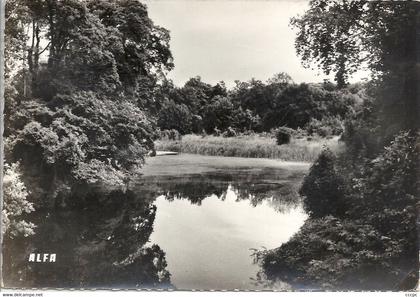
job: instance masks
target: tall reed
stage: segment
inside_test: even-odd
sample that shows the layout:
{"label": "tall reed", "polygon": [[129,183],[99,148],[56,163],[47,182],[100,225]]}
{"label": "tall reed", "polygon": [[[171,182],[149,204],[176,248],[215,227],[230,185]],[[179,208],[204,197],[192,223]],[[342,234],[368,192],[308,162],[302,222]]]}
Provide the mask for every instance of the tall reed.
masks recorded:
{"label": "tall reed", "polygon": [[287,161],[295,161],[310,162],[314,161],[322,150],[324,145],[335,151],[338,147],[337,138],[329,139],[317,139],[309,140],[305,138],[301,139],[293,139],[289,144],[277,145],[274,138],[256,135],[231,137],[190,135],[186,135],[180,140],[175,141],[171,140],[158,140],[155,144],[156,150],[171,151],[186,153],[216,156],[247,157],[252,158],[264,158],[279,159]]}

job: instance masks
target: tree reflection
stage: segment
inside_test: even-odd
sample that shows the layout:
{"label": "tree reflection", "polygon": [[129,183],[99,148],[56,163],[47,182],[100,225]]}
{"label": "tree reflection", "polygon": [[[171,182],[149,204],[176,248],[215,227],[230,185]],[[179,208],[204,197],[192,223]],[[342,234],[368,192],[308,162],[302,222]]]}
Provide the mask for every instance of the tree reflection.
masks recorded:
{"label": "tree reflection", "polygon": [[144,178],[142,183],[139,187],[148,189],[148,196],[159,196],[163,195],[167,200],[172,201],[176,199],[184,199],[189,201],[195,205],[201,205],[204,200],[216,195],[218,199],[224,200],[228,191],[233,191],[237,201],[248,200],[251,205],[255,207],[263,203],[264,201],[278,212],[283,212],[298,205],[301,201],[297,191],[298,185],[292,181],[288,180],[281,180],[265,179],[261,172],[258,172],[260,178],[255,178],[256,173],[239,171],[226,173],[217,171],[203,174],[189,174],[177,176],[149,176]]}
{"label": "tree reflection", "polygon": [[[39,209],[28,218],[38,226],[34,237],[9,240],[4,241],[4,282],[9,287],[119,288],[172,288],[164,251],[157,245],[149,243],[157,210],[154,202],[156,198],[163,195],[167,200],[184,199],[195,205],[200,205],[210,197],[223,200],[229,195],[239,202],[247,200],[254,208],[264,202],[279,212],[284,212],[299,205],[300,201],[296,190],[299,184],[294,180],[300,180],[300,176],[279,176],[267,169],[260,170],[251,169],[247,170],[216,171],[199,174],[144,176],[131,186],[129,191],[116,190],[104,192],[103,188],[87,189],[81,186],[71,197],[64,199],[59,203],[64,207],[51,210]],[[57,253],[56,263],[28,263],[29,253]]]}
{"label": "tree reflection", "polygon": [[[113,191],[100,198],[101,203],[92,203],[82,209],[56,210],[52,213],[39,211],[34,219],[38,226],[35,237],[6,241],[4,247],[4,266],[5,284],[9,287],[79,287],[114,288],[118,287],[131,288],[139,287],[143,288],[170,287],[170,275],[166,268],[165,253],[156,245],[147,244],[153,230],[156,208],[151,201],[147,201],[131,192]],[[28,263],[29,253],[57,253],[57,259],[56,263]]]}

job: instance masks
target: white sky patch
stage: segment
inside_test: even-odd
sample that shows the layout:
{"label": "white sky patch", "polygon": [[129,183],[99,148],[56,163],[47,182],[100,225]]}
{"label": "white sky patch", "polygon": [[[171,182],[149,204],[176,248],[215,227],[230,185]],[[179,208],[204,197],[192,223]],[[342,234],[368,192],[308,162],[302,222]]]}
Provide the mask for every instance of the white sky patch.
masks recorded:
{"label": "white sky patch", "polygon": [[[169,75],[176,85],[182,85],[190,78],[198,75],[202,77],[203,81],[214,84],[223,79],[228,87],[232,87],[235,80],[246,81],[253,78],[265,81],[276,73],[287,72],[297,83],[304,82],[321,82],[326,76],[317,70],[303,68],[300,59],[296,54],[294,46],[295,33],[289,25],[290,18],[304,12],[307,7],[307,1],[295,1],[215,0],[211,1],[197,0],[142,0],[148,6],[150,16],[156,24],[164,27],[171,32],[171,48],[174,58],[175,68]],[[360,72],[354,76],[353,82],[367,76],[367,72]]]}

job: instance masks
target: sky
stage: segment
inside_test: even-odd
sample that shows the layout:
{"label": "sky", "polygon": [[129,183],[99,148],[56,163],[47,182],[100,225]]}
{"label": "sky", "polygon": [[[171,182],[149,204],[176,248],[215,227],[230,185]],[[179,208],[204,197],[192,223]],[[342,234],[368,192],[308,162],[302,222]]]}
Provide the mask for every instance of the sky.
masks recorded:
{"label": "sky", "polygon": [[[295,54],[294,41],[296,33],[289,25],[290,18],[304,12],[307,5],[307,1],[277,0],[142,0],[148,7],[150,16],[156,25],[164,27],[170,31],[171,39],[170,45],[174,59],[175,68],[170,72],[169,76],[177,86],[182,86],[190,77],[201,76],[203,81],[213,84],[223,80],[229,88],[233,86],[235,80],[246,81],[253,78],[265,81],[276,73],[285,72],[289,74],[295,82],[321,82],[327,77],[316,69],[306,69],[301,65],[300,58]],[[358,73],[356,80],[367,75],[364,73]]]}

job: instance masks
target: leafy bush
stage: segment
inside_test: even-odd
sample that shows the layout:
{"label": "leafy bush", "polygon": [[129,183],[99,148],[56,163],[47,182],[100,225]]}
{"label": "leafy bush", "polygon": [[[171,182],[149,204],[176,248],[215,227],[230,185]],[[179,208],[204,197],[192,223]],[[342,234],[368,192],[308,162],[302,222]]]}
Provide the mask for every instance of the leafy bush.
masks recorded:
{"label": "leafy bush", "polygon": [[299,128],[298,127],[295,131],[294,129],[294,138],[298,139],[302,139],[308,136],[308,134],[307,130]]}
{"label": "leafy bush", "polygon": [[292,137],[293,129],[292,129],[285,127],[280,127],[282,128],[278,128],[275,135],[276,135],[276,141],[278,145],[286,144],[290,143],[291,137]]}
{"label": "leafy bush", "polygon": [[357,109],[354,115],[347,118],[344,122],[344,131],[340,139],[346,144],[348,156],[352,159],[362,159],[366,158],[371,159],[375,158],[381,151],[385,145],[384,137],[384,133],[380,133],[382,129],[380,125],[377,110],[379,109],[378,102],[368,96]]}
{"label": "leafy bush", "polygon": [[238,110],[236,111],[234,120],[233,124],[237,130],[246,131],[259,131],[261,128],[261,120],[260,116],[255,114],[255,113],[248,109],[245,110],[240,106]]}
{"label": "leafy bush", "polygon": [[309,213],[311,217],[322,217],[327,215],[342,216],[346,206],[344,203],[344,182],[337,172],[334,164],[335,158],[333,154],[329,149],[325,149],[319,156],[315,163],[312,166],[308,174],[304,179],[302,186],[299,193],[304,197],[304,207]]}
{"label": "leafy bush", "polygon": [[278,279],[301,287],[307,285],[311,288],[334,289],[380,290],[389,289],[395,289],[395,280],[404,275],[403,271],[399,270],[390,259],[398,252],[398,248],[392,240],[382,238],[380,233],[370,225],[351,220],[341,220],[331,216],[306,221],[300,231],[278,249],[261,251],[257,256],[257,260],[263,268],[262,272],[270,279]]}
{"label": "leafy bush", "polygon": [[181,140],[182,138],[182,136],[177,130],[173,129],[169,129],[171,130],[166,130],[160,131],[160,133],[159,138],[162,140],[171,140],[175,141],[176,140]]}
{"label": "leafy bush", "polygon": [[237,132],[232,127],[228,127],[228,129],[221,135],[224,137],[233,137],[237,136]]}
{"label": "leafy bush", "polygon": [[4,207],[2,211],[2,234],[8,237],[13,238],[18,236],[22,236],[26,237],[34,234],[35,225],[22,219],[22,215],[33,212],[34,208],[32,203],[28,202],[27,198],[29,194],[25,185],[22,181],[18,163],[14,163],[10,165],[5,163],[4,170],[4,176],[3,183],[4,191],[3,195],[4,201]]}
{"label": "leafy bush", "polygon": [[342,121],[336,117],[324,117],[320,120],[314,118],[305,126],[305,130],[311,135],[316,134],[322,137],[326,137],[334,135],[340,135],[344,130]]}
{"label": "leafy bush", "polygon": [[362,177],[355,180],[353,187],[355,190],[354,194],[351,198],[354,206],[350,211],[350,216],[363,218],[373,225],[384,235],[394,239],[401,243],[405,252],[415,254],[418,249],[417,242],[416,221],[417,217],[418,197],[418,188],[419,184],[418,175],[418,159],[419,155],[416,146],[416,137],[409,132],[401,131],[389,145],[385,147],[383,153],[368,163],[365,167],[365,171]]}
{"label": "leafy bush", "polygon": [[302,186],[300,193],[304,196],[305,207],[310,213],[310,217],[298,233],[288,242],[276,249],[262,251],[256,254],[262,268],[261,273],[271,280],[280,279],[296,285],[308,285],[327,289],[412,290],[418,282],[418,262],[413,260],[418,258],[418,246],[416,226],[418,203],[418,151],[416,147],[416,137],[413,132],[401,131],[378,157],[365,163],[357,177],[353,174],[345,180],[353,190],[346,195],[343,191],[343,181],[338,177],[334,162],[334,156],[329,151],[324,151],[312,167]]}
{"label": "leafy bush", "polygon": [[92,92],[74,92],[70,94],[61,94],[56,96],[47,103],[36,101],[21,102],[20,110],[15,113],[15,117],[25,124],[21,130],[14,136],[10,148],[10,162],[19,161],[24,168],[23,172],[25,179],[31,187],[32,201],[41,207],[50,207],[55,205],[58,195],[66,196],[72,185],[76,182],[80,183],[103,182],[115,181],[117,185],[121,185],[143,164],[145,155],[153,148],[154,129],[146,114],[134,104],[121,98],[111,98],[99,95]]}

